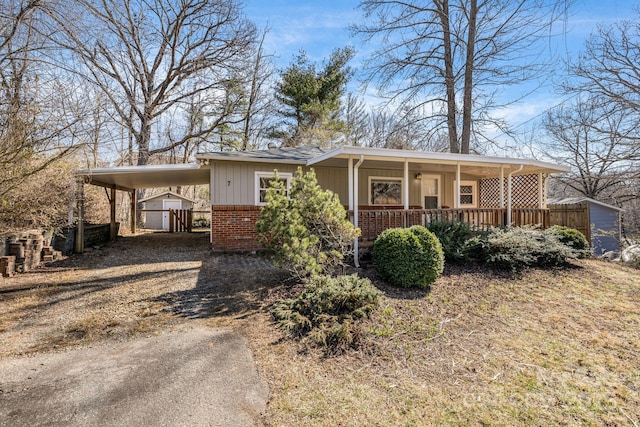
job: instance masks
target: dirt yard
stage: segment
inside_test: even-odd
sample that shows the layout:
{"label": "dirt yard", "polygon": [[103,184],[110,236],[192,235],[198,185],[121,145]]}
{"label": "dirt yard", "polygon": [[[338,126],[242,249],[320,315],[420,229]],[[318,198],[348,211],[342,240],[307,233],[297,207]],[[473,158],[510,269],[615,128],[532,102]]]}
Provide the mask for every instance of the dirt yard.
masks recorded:
{"label": "dirt yard", "polygon": [[149,334],[195,320],[215,325],[229,325],[229,319],[249,314],[259,308],[272,285],[279,282],[279,272],[257,256],[211,255],[207,236],[203,233],[184,234],[149,233],[130,237],[119,237],[117,241],[81,255],[75,255],[32,272],[0,280],[0,356],[55,350],[59,348],[85,344],[99,340],[124,340],[134,335]]}

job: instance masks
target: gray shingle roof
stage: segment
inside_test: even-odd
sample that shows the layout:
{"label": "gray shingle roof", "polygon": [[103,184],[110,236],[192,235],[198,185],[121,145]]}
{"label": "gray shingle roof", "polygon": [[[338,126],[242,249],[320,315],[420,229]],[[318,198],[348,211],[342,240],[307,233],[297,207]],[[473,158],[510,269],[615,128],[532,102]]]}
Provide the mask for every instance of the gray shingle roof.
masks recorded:
{"label": "gray shingle roof", "polygon": [[246,151],[222,152],[216,152],[200,153],[195,157],[205,159],[232,160],[246,160],[244,161],[259,160],[287,161],[304,163],[308,160],[329,152],[331,150],[313,146],[303,146],[299,147],[288,147],[274,148],[266,150]]}

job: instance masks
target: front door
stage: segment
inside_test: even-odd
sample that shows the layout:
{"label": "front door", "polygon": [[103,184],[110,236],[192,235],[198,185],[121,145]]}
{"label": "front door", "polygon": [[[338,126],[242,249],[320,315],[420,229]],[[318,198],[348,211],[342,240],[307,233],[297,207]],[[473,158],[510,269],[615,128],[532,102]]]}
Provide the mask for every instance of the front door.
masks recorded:
{"label": "front door", "polygon": [[169,209],[178,210],[182,208],[182,201],[174,199],[163,199],[162,226],[164,230],[170,230],[169,215]]}
{"label": "front door", "polygon": [[439,209],[441,206],[441,177],[438,175],[424,175],[423,173],[421,183],[421,204],[424,209]]}

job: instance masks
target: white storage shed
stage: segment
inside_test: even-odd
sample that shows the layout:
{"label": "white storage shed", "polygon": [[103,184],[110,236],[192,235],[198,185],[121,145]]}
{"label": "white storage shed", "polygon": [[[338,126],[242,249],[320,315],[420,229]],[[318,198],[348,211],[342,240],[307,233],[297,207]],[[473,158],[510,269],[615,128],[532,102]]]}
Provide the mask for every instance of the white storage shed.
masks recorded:
{"label": "white storage shed", "polygon": [[170,191],[168,191],[140,200],[144,203],[145,221],[145,227],[149,229],[156,229],[169,230],[169,209],[180,210],[193,209],[194,200]]}

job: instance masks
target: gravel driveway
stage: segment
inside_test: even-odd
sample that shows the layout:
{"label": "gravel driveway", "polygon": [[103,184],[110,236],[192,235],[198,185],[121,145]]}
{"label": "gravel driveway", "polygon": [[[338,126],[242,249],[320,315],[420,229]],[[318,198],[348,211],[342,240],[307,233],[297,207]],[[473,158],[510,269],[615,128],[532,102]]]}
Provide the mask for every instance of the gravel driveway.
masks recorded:
{"label": "gravel driveway", "polygon": [[[193,408],[219,407],[209,386],[217,381],[216,376],[232,385],[232,371],[247,375],[234,383],[241,385],[239,395],[252,397],[234,403],[253,409],[231,412],[252,414],[231,425],[249,425],[260,422],[256,415],[261,412],[266,398],[264,386],[259,380],[245,340],[232,329],[233,320],[259,310],[270,287],[281,278],[280,273],[259,257],[211,254],[206,234],[187,234],[149,233],[131,237],[119,237],[117,241],[79,256],[74,256],[35,272],[0,280],[0,412],[0,425],[12,425],[55,424],[54,414],[62,411],[66,417],[59,418],[64,425],[108,424],[123,421],[146,425],[217,425],[225,419],[212,415],[210,419]],[[64,397],[56,387],[67,384],[74,395],[68,399],[49,399],[57,407],[49,413],[52,419],[25,418],[31,408],[42,407],[47,401],[37,389],[46,394],[48,384],[51,393]],[[112,392],[127,390],[123,399],[112,405],[96,405],[104,396],[82,388],[94,384],[108,384],[112,380],[117,386]],[[144,360],[147,347],[150,354],[171,355],[175,362],[158,363],[158,372],[153,371]],[[122,369],[130,373],[126,377],[152,388],[122,387],[121,380]],[[115,415],[137,407],[153,408],[154,418],[132,410],[129,418],[119,418]],[[178,414],[177,407],[187,408],[196,419],[170,418]],[[247,362],[231,369],[224,361],[237,352],[235,360]],[[24,409],[14,408],[10,419],[6,409],[11,402]],[[206,390],[205,394],[192,395],[195,389]],[[180,352],[194,357],[175,358]],[[49,376],[56,372],[60,374],[57,380]],[[214,353],[208,345],[216,342]],[[204,414],[214,414],[206,408]],[[136,357],[143,362],[137,366]],[[231,326],[221,330],[220,325]],[[230,343],[227,351],[224,343]]]}

